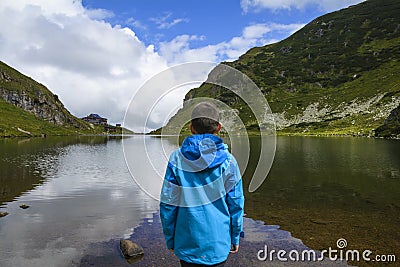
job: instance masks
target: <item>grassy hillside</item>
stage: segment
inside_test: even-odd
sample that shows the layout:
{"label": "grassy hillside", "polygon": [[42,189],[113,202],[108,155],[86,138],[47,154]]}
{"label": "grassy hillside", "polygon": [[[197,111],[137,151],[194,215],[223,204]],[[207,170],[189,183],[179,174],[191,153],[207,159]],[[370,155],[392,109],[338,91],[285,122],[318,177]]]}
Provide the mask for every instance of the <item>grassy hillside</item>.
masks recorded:
{"label": "grassy hillside", "polygon": [[0,137],[27,136],[29,136],[29,134],[19,131],[18,128],[22,129],[21,130],[30,132],[30,136],[40,136],[45,133],[47,135],[65,135],[86,134],[90,134],[99,133],[103,130],[99,126],[94,129],[80,129],[75,127],[71,125],[66,125],[62,126],[51,123],[43,120],[30,113],[15,106],[7,102],[0,98]]}
{"label": "grassy hillside", "polygon": [[[400,0],[369,0],[357,5],[319,17],[288,38],[280,42],[262,47],[253,48],[243,55],[237,61],[225,63],[248,75],[260,88],[271,106],[279,132],[283,134],[299,134],[303,135],[326,134],[373,135],[375,129],[382,125],[392,110],[400,104],[400,61]],[[186,95],[185,100],[200,97],[212,97],[222,101],[237,110],[247,129],[257,129],[257,124],[251,111],[231,91],[205,83],[198,88],[193,89]]]}
{"label": "grassy hillside", "polygon": [[28,135],[35,136],[41,136],[42,134],[51,135],[91,134],[103,132],[103,127],[92,126],[85,122],[75,117],[66,109],[56,95],[55,95],[43,85],[26,76],[2,62],[0,62],[0,137],[13,136],[24,136]]}

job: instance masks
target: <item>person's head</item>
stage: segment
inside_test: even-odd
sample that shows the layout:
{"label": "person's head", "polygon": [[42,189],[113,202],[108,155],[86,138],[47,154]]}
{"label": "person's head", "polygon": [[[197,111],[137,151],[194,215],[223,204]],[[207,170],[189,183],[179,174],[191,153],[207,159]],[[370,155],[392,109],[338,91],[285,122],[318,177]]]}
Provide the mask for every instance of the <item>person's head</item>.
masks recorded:
{"label": "person's head", "polygon": [[193,134],[203,134],[207,133],[214,134],[218,133],[221,129],[222,126],[219,122],[219,112],[216,106],[211,103],[207,102],[201,102],[195,106],[192,112],[191,116],[191,120],[190,129]]}

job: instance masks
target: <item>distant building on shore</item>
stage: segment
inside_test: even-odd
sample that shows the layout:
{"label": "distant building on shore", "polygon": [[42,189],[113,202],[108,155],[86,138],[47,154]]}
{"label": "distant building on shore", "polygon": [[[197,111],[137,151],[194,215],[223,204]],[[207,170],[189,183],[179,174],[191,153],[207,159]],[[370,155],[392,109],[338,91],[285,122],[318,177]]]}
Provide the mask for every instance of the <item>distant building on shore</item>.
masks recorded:
{"label": "distant building on shore", "polygon": [[107,121],[109,120],[107,118],[103,118],[97,114],[93,114],[93,113],[81,119],[89,123],[95,124],[98,125],[108,125]]}
{"label": "distant building on shore", "polygon": [[116,124],[116,126],[110,125],[104,126],[105,133],[106,132],[112,134],[122,134],[122,129],[121,124]]}

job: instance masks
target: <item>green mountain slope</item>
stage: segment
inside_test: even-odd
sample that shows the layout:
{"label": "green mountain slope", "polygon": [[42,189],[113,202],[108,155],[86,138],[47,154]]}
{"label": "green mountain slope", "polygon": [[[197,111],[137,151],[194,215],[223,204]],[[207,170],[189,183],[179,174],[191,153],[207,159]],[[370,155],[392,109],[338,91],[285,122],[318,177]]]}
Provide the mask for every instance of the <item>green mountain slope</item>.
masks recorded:
{"label": "green mountain slope", "polygon": [[43,134],[50,135],[66,135],[84,133],[98,133],[103,130],[98,127],[92,127],[87,123],[73,116],[63,105],[56,95],[52,93],[43,85],[24,75],[0,61],[0,136],[23,136],[28,135],[35,136],[39,136]]}
{"label": "green mountain slope", "polygon": [[[233,62],[223,63],[233,67],[249,76],[263,92],[272,109],[278,130],[283,134],[334,134],[373,135],[375,129],[384,123],[390,112],[400,104],[400,11],[400,0],[369,0],[357,5],[319,17],[288,38],[280,42],[262,47],[253,48]],[[185,96],[185,100],[200,97],[212,97],[222,101],[237,110],[247,129],[257,129],[257,123],[248,108],[231,92],[213,85],[204,83],[200,88],[193,89]]]}

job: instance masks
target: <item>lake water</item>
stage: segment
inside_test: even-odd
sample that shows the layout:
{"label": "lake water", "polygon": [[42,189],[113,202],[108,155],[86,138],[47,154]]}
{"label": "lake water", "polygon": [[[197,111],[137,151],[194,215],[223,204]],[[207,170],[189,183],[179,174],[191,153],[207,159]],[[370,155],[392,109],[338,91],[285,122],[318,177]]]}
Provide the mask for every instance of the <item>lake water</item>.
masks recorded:
{"label": "lake water", "polygon": [[[177,147],[172,141],[153,137],[134,136],[129,138],[111,137],[52,137],[44,139],[0,139],[0,211],[6,211],[10,214],[0,219],[0,252],[1,266],[130,266],[120,253],[118,246],[120,238],[128,238],[140,244],[145,250],[145,256],[132,266],[178,266],[178,261],[165,247],[158,215],[158,201],[143,192],[133,179],[126,164],[123,151],[129,156],[127,160],[136,179],[143,181],[151,180],[157,172],[162,175],[168,153]],[[339,238],[345,238],[348,245],[345,249],[370,250],[377,254],[397,254],[400,247],[400,142],[395,140],[380,140],[361,138],[278,137],[275,159],[267,179],[255,193],[246,193],[245,237],[241,240],[240,253],[229,257],[229,266],[346,266],[346,262],[282,262],[277,260],[264,262],[257,260],[257,253],[267,245],[268,249],[301,251],[311,248],[315,250],[337,249],[336,242]],[[260,141],[255,137],[250,139],[251,151],[249,164],[244,176],[244,185],[247,189],[260,152]],[[155,163],[152,169],[142,163],[146,155],[150,155]],[[29,209],[20,209],[21,204],[29,205]],[[354,266],[366,264],[350,261]],[[141,150],[145,140],[146,151]]]}

